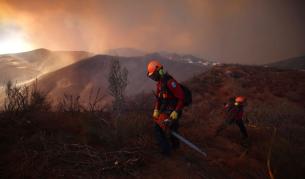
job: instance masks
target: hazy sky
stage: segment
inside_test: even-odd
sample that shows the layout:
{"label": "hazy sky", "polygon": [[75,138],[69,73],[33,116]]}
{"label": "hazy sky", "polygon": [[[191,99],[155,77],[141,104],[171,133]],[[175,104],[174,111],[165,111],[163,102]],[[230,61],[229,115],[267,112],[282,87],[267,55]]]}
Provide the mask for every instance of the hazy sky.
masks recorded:
{"label": "hazy sky", "polygon": [[[147,51],[157,51],[162,50],[183,53],[190,53],[204,58],[219,60],[223,62],[254,63],[264,63],[301,55],[305,55],[305,0],[85,0],[81,1],[73,0],[33,0],[29,1],[9,0],[0,0],[0,43],[19,41],[20,46],[30,48],[47,48],[55,50],[86,50],[94,52],[103,52],[105,49],[127,47],[141,49]],[[6,48],[5,45],[0,44],[0,48]]]}

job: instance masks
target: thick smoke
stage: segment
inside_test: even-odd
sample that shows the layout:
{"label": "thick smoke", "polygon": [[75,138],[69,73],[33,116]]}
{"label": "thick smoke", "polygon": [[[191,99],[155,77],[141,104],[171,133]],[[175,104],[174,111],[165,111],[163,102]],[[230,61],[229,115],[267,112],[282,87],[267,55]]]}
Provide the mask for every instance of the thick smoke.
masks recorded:
{"label": "thick smoke", "polygon": [[124,47],[138,48],[147,51],[167,50],[182,53],[191,53],[199,56],[226,62],[251,63],[265,63],[296,56],[305,55],[305,6],[302,0],[233,0],[229,1],[215,0],[171,0],[167,1],[161,0],[148,1],[136,0],[91,0],[85,1],[63,0],[29,1],[9,0],[5,1],[1,0],[0,20],[13,21],[25,31],[31,42],[36,47],[42,47],[57,50],[86,50],[94,52],[102,52],[106,49]]}

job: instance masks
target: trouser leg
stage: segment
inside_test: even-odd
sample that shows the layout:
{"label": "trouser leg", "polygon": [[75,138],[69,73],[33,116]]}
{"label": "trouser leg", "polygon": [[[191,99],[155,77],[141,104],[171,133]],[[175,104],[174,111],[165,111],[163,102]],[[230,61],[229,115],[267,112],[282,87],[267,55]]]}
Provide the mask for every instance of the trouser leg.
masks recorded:
{"label": "trouser leg", "polygon": [[155,123],[154,126],[154,130],[156,139],[161,149],[162,154],[169,155],[170,153],[170,146],[168,141],[166,137],[166,135],[163,130],[159,125]]}
{"label": "trouser leg", "polygon": [[245,126],[243,121],[241,120],[236,120],[236,124],[237,124],[244,139],[248,138],[248,135],[247,130]]}

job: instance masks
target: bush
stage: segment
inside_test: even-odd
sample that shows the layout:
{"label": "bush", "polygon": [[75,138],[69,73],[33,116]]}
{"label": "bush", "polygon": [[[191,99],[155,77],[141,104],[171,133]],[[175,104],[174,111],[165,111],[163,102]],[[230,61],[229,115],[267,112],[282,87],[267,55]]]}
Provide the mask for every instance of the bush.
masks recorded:
{"label": "bush", "polygon": [[303,108],[294,103],[293,103],[286,99],[276,97],[268,102],[261,102],[257,100],[253,100],[249,110],[251,112],[247,113],[247,117],[250,121],[251,122],[257,125],[277,126],[278,127],[288,123],[298,122],[300,120],[298,119],[303,119],[305,115]]}
{"label": "bush", "polygon": [[7,82],[5,92],[6,97],[4,103],[4,113],[23,114],[29,112],[45,112],[49,111],[50,107],[51,107],[50,103],[47,98],[47,95],[40,91],[38,87],[38,84],[37,79],[32,85],[28,86],[24,85],[25,86],[21,86],[13,85],[11,81]]}
{"label": "bush", "polygon": [[75,96],[67,94],[64,94],[57,105],[57,111],[62,112],[68,112],[72,113],[81,112],[82,107],[83,108],[80,103],[80,96]]}

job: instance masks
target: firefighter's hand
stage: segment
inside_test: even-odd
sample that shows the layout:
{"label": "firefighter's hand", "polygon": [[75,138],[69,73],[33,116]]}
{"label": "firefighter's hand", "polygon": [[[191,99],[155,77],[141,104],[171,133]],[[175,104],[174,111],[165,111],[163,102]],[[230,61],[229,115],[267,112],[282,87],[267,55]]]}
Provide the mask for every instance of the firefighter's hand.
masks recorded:
{"label": "firefighter's hand", "polygon": [[172,111],[170,115],[170,118],[173,120],[177,120],[178,116],[178,113],[176,111]]}
{"label": "firefighter's hand", "polygon": [[158,118],[160,113],[159,110],[155,109],[153,113],[153,118]]}

